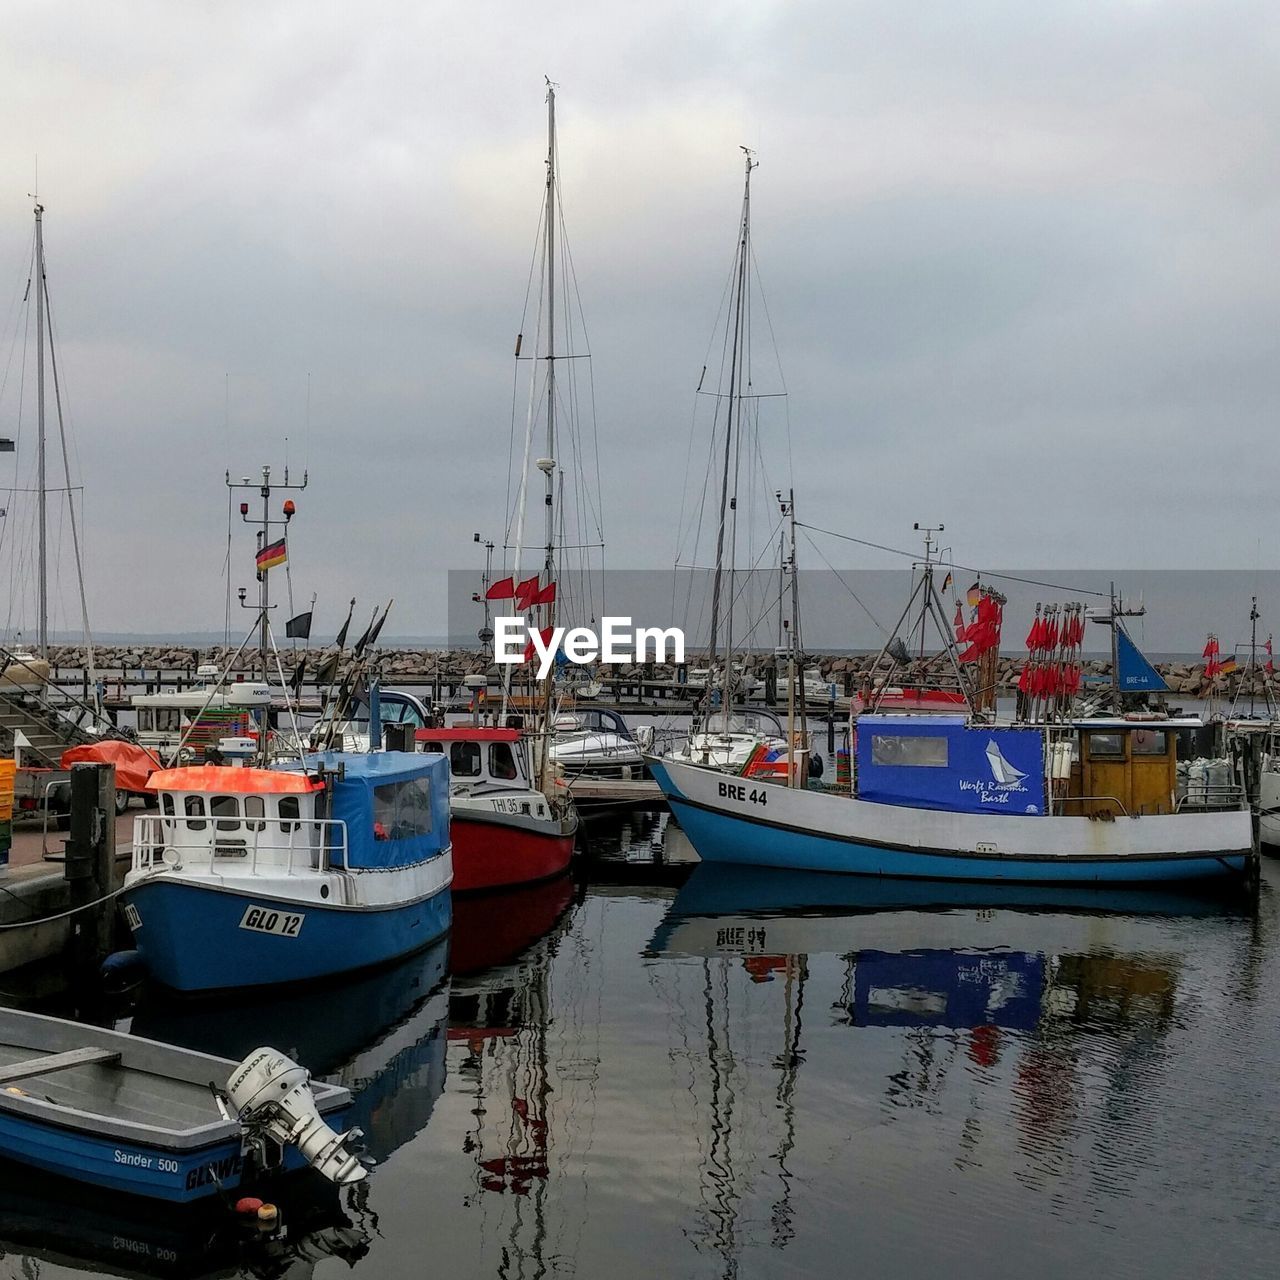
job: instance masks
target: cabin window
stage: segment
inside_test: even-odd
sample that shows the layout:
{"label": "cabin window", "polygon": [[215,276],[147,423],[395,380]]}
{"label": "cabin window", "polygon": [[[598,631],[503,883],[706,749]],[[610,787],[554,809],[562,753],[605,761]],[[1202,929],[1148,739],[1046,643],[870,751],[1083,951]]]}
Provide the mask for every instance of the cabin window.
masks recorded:
{"label": "cabin window", "polygon": [[443,744],[440,742],[426,742],[423,747],[423,752],[434,753],[443,753]]}
{"label": "cabin window", "polygon": [[871,754],[873,766],[946,767],[948,763],[948,739],[940,736],[894,735],[872,734]]}
{"label": "cabin window", "polygon": [[216,820],[216,830],[221,831],[238,831],[240,812],[238,797],[230,795],[214,795],[210,801],[210,816]]}
{"label": "cabin window", "polygon": [[265,802],[263,797],[259,795],[244,796],[244,810],[247,828],[252,831],[265,831]]}
{"label": "cabin window", "polygon": [[1089,759],[1123,759],[1125,755],[1124,734],[1120,732],[1110,733],[1104,733],[1094,732],[1089,735]]}
{"label": "cabin window", "polygon": [[429,834],[433,831],[430,786],[426,779],[411,779],[405,781],[390,783],[375,788],[373,798],[374,836],[376,840],[402,840]]}
{"label": "cabin window", "polygon": [[137,727],[140,732],[148,732],[152,730],[153,724],[153,715],[151,710],[147,708],[140,708],[137,713]]}
{"label": "cabin window", "polygon": [[205,811],[205,806],[203,797],[199,795],[187,795],[184,799],[184,805],[187,827],[191,830],[204,830],[207,825],[204,819]]}
{"label": "cabin window", "polygon": [[481,749],[477,742],[461,741],[450,744],[450,764],[453,777],[479,777],[482,771]]}
{"label": "cabin window", "polygon": [[300,819],[300,804],[297,796],[283,796],[279,802],[279,815],[282,820],[281,827],[283,832],[288,833],[300,829],[301,823],[295,820]]}
{"label": "cabin window", "polygon": [[157,731],[166,732],[175,732],[181,729],[181,713],[178,709],[170,708],[159,708],[154,711],[154,723]]}
{"label": "cabin window", "polygon": [[175,812],[173,796],[168,793],[162,793],[160,799],[162,812],[167,817],[172,818]]}
{"label": "cabin window", "polygon": [[417,707],[410,704],[405,704],[402,709],[401,723],[410,724],[417,728],[424,728],[428,727],[421,712]]}
{"label": "cabin window", "polygon": [[518,773],[514,757],[509,742],[497,742],[490,745],[490,773],[492,777],[501,780],[516,780]]}
{"label": "cabin window", "polygon": [[1131,732],[1132,754],[1137,755],[1162,757],[1167,755],[1167,736],[1165,730],[1139,729]]}

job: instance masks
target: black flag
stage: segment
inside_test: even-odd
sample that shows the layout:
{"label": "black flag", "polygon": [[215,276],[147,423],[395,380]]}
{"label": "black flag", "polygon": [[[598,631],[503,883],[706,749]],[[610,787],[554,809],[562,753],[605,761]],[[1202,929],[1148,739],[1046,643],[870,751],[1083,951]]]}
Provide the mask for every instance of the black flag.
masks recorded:
{"label": "black flag", "polygon": [[335,653],[322,660],[316,670],[314,680],[318,686],[330,685],[337,674],[340,662],[340,655]]}
{"label": "black flag", "polygon": [[353,653],[358,659],[362,654],[364,649],[369,643],[374,632],[374,628],[377,615],[375,608],[369,624],[365,631],[357,641],[353,647]]}
{"label": "black flag", "polygon": [[313,614],[311,610],[288,620],[286,624],[286,638],[296,638],[309,639]]}
{"label": "black flag", "polygon": [[389,613],[391,607],[394,602],[392,599],[388,604],[382,616],[374,626],[366,642],[367,646],[372,647],[376,642]]}
{"label": "black flag", "polygon": [[290,681],[290,688],[295,697],[300,695],[302,685],[304,681],[307,663],[305,655],[295,669]]}
{"label": "black flag", "polygon": [[349,627],[354,609],[355,600],[354,596],[350,602],[349,611],[335,642],[340,651],[345,645]]}

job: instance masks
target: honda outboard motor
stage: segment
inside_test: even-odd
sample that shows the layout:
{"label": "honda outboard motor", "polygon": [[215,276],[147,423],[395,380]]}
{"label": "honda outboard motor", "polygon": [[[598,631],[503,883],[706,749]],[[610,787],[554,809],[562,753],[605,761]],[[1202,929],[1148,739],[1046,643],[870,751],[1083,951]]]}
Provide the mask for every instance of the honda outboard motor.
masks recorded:
{"label": "honda outboard motor", "polygon": [[267,1138],[282,1146],[295,1145],[308,1162],[330,1181],[342,1186],[365,1179],[368,1171],[348,1145],[363,1135],[358,1128],[338,1135],[319,1115],[309,1083],[309,1072],[275,1049],[261,1046],[246,1057],[227,1082],[227,1097],[249,1139],[261,1143]]}

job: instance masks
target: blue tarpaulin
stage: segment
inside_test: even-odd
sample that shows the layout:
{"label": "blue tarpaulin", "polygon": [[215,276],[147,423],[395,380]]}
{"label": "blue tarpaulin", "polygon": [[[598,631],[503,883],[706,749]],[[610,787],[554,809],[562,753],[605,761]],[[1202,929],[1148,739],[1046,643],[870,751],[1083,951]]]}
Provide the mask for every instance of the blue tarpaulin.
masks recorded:
{"label": "blue tarpaulin", "polygon": [[1036,814],[1045,811],[1044,738],[1040,728],[972,725],[958,716],[862,716],[857,722],[857,790],[861,799],[905,806],[961,812]]}
{"label": "blue tarpaulin", "polygon": [[323,766],[326,772],[335,772],[342,766],[344,776],[333,781],[330,817],[346,823],[349,867],[360,869],[403,867],[432,858],[450,843],[448,759],[438,754],[388,752],[358,753],[332,752],[307,758],[309,772]]}

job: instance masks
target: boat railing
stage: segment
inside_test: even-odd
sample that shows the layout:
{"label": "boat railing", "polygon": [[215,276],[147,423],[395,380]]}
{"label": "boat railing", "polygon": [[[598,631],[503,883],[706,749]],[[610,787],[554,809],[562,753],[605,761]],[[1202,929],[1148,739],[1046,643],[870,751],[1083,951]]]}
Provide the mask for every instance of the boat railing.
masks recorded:
{"label": "boat railing", "polygon": [[1247,800],[1245,788],[1238,784],[1226,784],[1217,786],[1198,786],[1192,791],[1178,798],[1174,811],[1180,812],[1185,808],[1193,810],[1225,810],[1246,808]]}
{"label": "boat railing", "polygon": [[206,864],[210,872],[234,868],[236,874],[292,874],[297,870],[348,870],[348,843],[346,822],[332,819],[261,817],[231,819],[214,817],[202,818],[203,828],[191,829],[188,818],[149,813],[135,818],[132,869],[138,871]]}
{"label": "boat railing", "polygon": [[1066,796],[1056,797],[1057,803],[1064,807],[1068,805],[1103,804],[1114,805],[1122,816],[1135,816],[1130,814],[1127,808],[1118,797],[1107,795],[1100,795],[1096,796]]}

